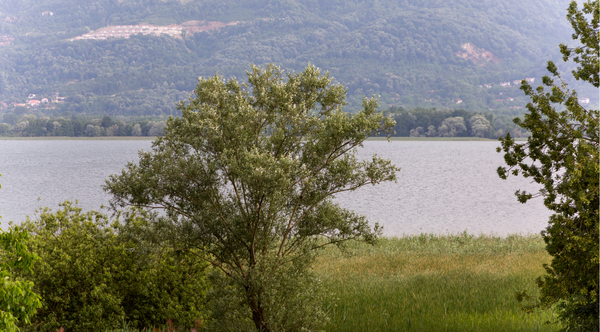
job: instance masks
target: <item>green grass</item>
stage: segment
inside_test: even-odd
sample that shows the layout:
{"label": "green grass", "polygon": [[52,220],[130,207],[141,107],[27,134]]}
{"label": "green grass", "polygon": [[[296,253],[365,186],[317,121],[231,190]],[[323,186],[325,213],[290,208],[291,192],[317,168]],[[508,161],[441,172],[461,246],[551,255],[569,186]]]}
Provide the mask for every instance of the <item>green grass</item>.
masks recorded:
{"label": "green grass", "polygon": [[[534,279],[543,274],[542,263],[550,263],[550,257],[545,250],[545,245],[539,235],[524,236],[516,235],[506,237],[486,236],[475,236],[464,234],[439,236],[434,235],[407,236],[399,238],[382,238],[375,247],[359,242],[352,242],[347,245],[347,254],[333,247],[322,250],[313,269],[323,281],[327,292],[331,295],[327,304],[331,321],[325,331],[458,331],[490,332],[507,331],[555,331],[560,328],[552,311],[538,312],[527,314],[520,310],[514,294],[518,291],[526,290],[531,294],[539,293]],[[124,325],[123,329],[111,332],[136,332]],[[158,331],[168,331],[167,326]]]}
{"label": "green grass", "polygon": [[538,294],[534,279],[543,274],[542,264],[551,261],[540,236],[510,236],[506,238],[485,236],[476,237],[462,234],[445,236],[422,235],[399,238],[383,238],[375,247],[355,242],[347,246],[352,255],[347,255],[334,248],[325,249],[314,268],[324,282],[328,291],[335,294],[329,302],[331,322],[326,331],[555,331],[560,327],[556,324],[544,324],[557,321],[553,312],[537,312],[529,315],[521,311],[515,298],[515,292],[526,289],[531,294]]}
{"label": "green grass", "polygon": [[[498,139],[494,139],[473,137],[390,137],[390,141],[489,141],[498,141]],[[369,141],[384,141],[388,139],[385,137],[371,137],[366,140]],[[512,138],[516,141],[527,141],[527,138]]]}
{"label": "green grass", "polygon": [[[497,141],[497,139],[493,139],[474,137],[390,137],[390,141]],[[388,139],[385,137],[371,137],[366,140],[369,141],[384,141]]]}

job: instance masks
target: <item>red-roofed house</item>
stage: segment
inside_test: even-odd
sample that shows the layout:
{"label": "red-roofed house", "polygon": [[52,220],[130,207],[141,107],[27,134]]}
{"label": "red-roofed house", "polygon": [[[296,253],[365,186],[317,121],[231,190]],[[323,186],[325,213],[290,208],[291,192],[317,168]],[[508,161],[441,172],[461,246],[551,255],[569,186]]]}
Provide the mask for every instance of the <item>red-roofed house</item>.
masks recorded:
{"label": "red-roofed house", "polygon": [[30,106],[35,107],[39,106],[41,102],[38,100],[33,99],[28,101],[27,100],[27,104]]}

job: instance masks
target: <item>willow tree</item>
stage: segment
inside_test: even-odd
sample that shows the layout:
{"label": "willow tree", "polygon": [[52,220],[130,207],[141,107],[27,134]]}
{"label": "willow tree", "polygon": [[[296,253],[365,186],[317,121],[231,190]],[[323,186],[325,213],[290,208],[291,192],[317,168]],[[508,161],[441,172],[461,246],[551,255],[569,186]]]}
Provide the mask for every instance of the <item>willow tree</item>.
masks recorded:
{"label": "willow tree", "polygon": [[[599,111],[584,107],[578,101],[577,92],[569,89],[562,79],[554,63],[549,60],[547,68],[553,77],[543,76],[543,84],[535,89],[523,81],[521,89],[532,99],[523,120],[515,119],[515,124],[532,132],[526,143],[517,143],[508,135],[501,140],[508,168],[500,167],[497,172],[503,179],[511,174],[516,175],[521,174],[544,186],[538,194],[517,191],[518,200],[523,203],[536,196],[543,197],[545,206],[554,212],[546,229],[542,234],[553,262],[549,265],[545,265],[546,275],[537,280],[542,295],[534,307],[548,307],[556,305],[566,331],[598,331],[599,295],[599,170]],[[574,0],[569,7],[567,17],[574,29],[573,39],[579,40],[581,46],[571,48],[561,44],[560,49],[566,62],[571,58],[579,66],[572,72],[575,78],[599,88],[599,1],[587,1],[580,12]],[[518,297],[523,298],[530,297],[522,292]]]}
{"label": "willow tree", "polygon": [[242,307],[224,310],[225,314],[237,316],[237,325],[228,320],[230,330],[242,330],[250,326],[259,331],[294,331],[315,329],[322,318],[317,307],[309,305],[313,296],[305,277],[310,274],[307,268],[318,248],[355,239],[373,242],[380,231],[378,226],[370,227],[365,218],[338,206],[333,199],[336,194],[385,181],[395,181],[398,169],[391,162],[374,156],[367,160],[359,160],[354,153],[369,136],[391,132],[394,122],[377,111],[377,100],[365,98],[362,111],[351,116],[343,112],[346,90],[314,67],[308,66],[303,72],[284,75],[282,70],[272,64],[264,68],[252,66],[247,83],[241,84],[235,79],[225,80],[219,76],[199,79],[194,99],[178,104],[183,116],[169,119],[163,135],[155,141],[150,152],[141,152],[138,164],[129,163],[120,175],[110,176],[105,189],[113,195],[112,203],[118,206],[130,205],[163,209],[167,212],[160,223],[175,247],[194,250],[226,276],[233,294],[242,303]]}

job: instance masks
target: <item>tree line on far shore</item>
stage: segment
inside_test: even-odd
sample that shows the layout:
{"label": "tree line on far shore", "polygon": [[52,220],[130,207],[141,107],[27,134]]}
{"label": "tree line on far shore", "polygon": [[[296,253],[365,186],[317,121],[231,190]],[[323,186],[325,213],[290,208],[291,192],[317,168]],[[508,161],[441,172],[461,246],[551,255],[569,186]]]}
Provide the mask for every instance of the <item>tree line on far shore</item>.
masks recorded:
{"label": "tree line on far shore", "polygon": [[165,120],[145,118],[138,119],[132,118],[115,119],[109,116],[105,116],[102,118],[90,118],[78,116],[58,116],[54,117],[44,116],[37,116],[33,114],[25,114],[5,113],[0,124],[0,136],[25,137],[36,137],[55,136],[78,137],[121,136],[162,136],[165,124]]}
{"label": "tree line on far shore", "polygon": [[[107,115],[101,118],[88,117],[68,114],[49,116],[42,114],[32,114],[26,109],[5,113],[0,119],[0,136],[21,137],[33,137],[56,136],[79,137],[122,136],[162,136],[166,118],[148,118],[120,117],[114,118]],[[405,109],[401,107],[391,107],[382,113],[396,121],[391,137],[466,137],[497,138],[509,132],[515,137],[522,137],[527,134],[516,127],[494,118],[493,114],[489,113],[484,114],[462,110],[416,108],[412,109]]]}

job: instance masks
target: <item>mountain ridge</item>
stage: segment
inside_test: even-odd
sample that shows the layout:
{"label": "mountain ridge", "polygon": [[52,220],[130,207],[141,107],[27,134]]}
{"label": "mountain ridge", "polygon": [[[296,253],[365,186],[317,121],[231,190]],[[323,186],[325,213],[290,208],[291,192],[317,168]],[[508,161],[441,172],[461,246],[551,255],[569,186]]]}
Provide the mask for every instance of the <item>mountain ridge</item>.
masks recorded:
{"label": "mountain ridge", "polygon": [[[360,108],[363,95],[381,95],[381,107],[463,108],[470,111],[494,113],[496,121],[507,121],[523,112],[527,101],[517,88],[500,87],[500,83],[545,75],[544,61],[559,58],[557,43],[569,41],[569,29],[563,13],[569,1],[549,0],[533,3],[511,0],[502,2],[469,0],[427,1],[281,1],[255,0],[200,1],[114,0],[82,1],[66,0],[22,1],[8,0],[0,5],[0,13],[25,18],[14,22],[0,22],[0,35],[11,35],[16,39],[0,55],[0,101],[24,101],[29,93],[45,95],[58,91],[67,98],[65,103],[56,106],[55,111],[88,114],[133,115],[177,114],[174,102],[186,98],[193,89],[198,76],[214,75],[217,71],[226,77],[243,78],[251,63],[262,65],[273,62],[288,70],[302,70],[309,62],[329,72],[334,79],[348,88],[348,112]],[[110,25],[131,25],[145,22],[155,25],[181,24],[192,20],[197,21],[242,22],[215,30],[184,33],[179,37],[133,35],[128,39],[84,40],[68,41],[76,36]],[[463,59],[464,44],[473,51],[488,55],[492,61]],[[53,15],[40,16],[44,11],[52,11]],[[511,105],[504,101],[512,97]]]}

